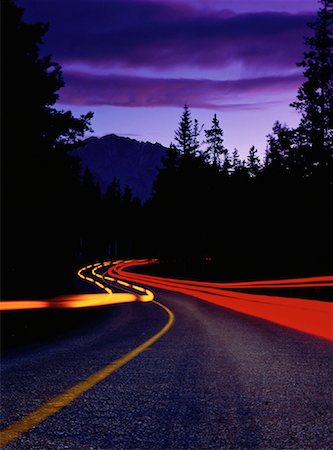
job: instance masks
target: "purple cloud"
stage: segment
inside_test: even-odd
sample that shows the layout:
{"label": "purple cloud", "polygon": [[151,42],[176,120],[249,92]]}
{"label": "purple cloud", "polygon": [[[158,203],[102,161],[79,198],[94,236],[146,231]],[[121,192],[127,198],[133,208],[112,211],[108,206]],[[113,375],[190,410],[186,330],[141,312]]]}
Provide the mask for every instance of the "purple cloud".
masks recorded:
{"label": "purple cloud", "polygon": [[[267,101],[258,102],[258,96],[269,93],[270,97],[289,91],[295,91],[300,82],[300,75],[273,77],[264,77],[252,79],[246,79],[223,81],[204,79],[175,79],[151,78],[117,75],[104,76],[96,75],[88,75],[80,73],[71,73],[66,76],[67,83],[60,95],[60,103],[73,105],[88,106],[106,105],[132,107],[183,106],[186,102],[192,107],[223,110],[230,109],[261,109],[267,106]],[[246,96],[247,102],[243,103]],[[238,98],[243,100],[238,102]]]}
{"label": "purple cloud", "polygon": [[46,46],[56,59],[64,65],[69,62],[82,62],[96,66],[112,66],[157,68],[196,67],[219,68],[237,62],[254,67],[292,67],[303,55],[303,37],[307,30],[306,23],[314,18],[311,14],[294,14],[271,12],[264,12],[236,14],[226,10],[218,11],[204,10],[187,3],[119,0],[106,1],[98,0],[21,0],[21,4],[30,12],[27,18],[51,21],[51,27],[45,39]]}

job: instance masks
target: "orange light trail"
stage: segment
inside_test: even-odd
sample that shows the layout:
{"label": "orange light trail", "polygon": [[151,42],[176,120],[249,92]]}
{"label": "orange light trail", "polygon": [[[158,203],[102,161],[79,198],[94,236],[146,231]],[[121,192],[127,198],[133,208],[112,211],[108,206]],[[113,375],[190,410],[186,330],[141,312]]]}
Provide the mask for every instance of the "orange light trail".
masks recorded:
{"label": "orange light trail", "polygon": [[[154,294],[148,290],[137,286],[133,286],[129,283],[121,280],[117,280],[99,273],[99,270],[110,266],[113,262],[104,262],[91,264],[80,269],[77,274],[80,278],[94,284],[106,293],[68,295],[42,300],[22,300],[0,301],[0,311],[13,311],[24,310],[47,309],[64,309],[83,308],[105,306],[136,301],[147,302],[154,300]],[[134,292],[113,292],[109,284],[119,286],[124,286]],[[117,264],[123,262],[118,259]]]}
{"label": "orange light trail", "polygon": [[270,288],[321,287],[332,286],[333,276],[258,281],[252,282],[220,283],[198,282],[137,274],[125,270],[131,266],[148,264],[147,260],[125,262],[112,266],[108,271],[108,275],[126,280],[185,294],[243,313],[260,318],[291,328],[327,339],[333,340],[333,303],[288,297],[261,295],[230,291],[229,288]]}
{"label": "orange light trail", "polygon": [[0,311],[22,310],[29,309],[41,309],[46,308],[48,307],[48,303],[47,301],[27,300],[18,300],[14,301],[1,301],[0,306]]}
{"label": "orange light trail", "polygon": [[[78,270],[78,276],[82,279],[92,283],[104,290],[105,294],[83,294],[59,297],[42,301],[32,300],[5,301],[0,304],[0,311],[51,308],[79,308],[109,305],[135,301],[145,302],[154,300],[154,293],[137,284],[146,285],[181,293],[243,313],[260,318],[294,329],[328,339],[333,341],[333,303],[298,298],[236,292],[229,289],[257,289],[323,287],[333,286],[333,276],[328,276],[274,280],[227,283],[216,283],[174,279],[140,274],[126,271],[129,267],[144,265],[157,260],[132,260],[126,261],[118,260],[114,262],[93,263]],[[116,293],[111,290],[113,285],[128,292]]]}

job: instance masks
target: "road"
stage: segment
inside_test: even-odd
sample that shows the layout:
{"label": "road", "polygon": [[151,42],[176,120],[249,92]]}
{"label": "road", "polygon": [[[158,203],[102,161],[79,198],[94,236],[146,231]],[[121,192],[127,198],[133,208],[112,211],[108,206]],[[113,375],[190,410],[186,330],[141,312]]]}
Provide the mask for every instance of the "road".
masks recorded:
{"label": "road", "polygon": [[48,401],[71,388],[130,352],[156,334],[170,322],[170,312],[175,320],[160,338],[120,367],[52,414],[7,444],[8,449],[218,449],[260,448],[309,449],[333,449],[333,397],[332,393],[333,345],[329,341],[203,301],[185,294],[154,288],[155,299],[169,310],[153,302],[135,302],[102,307],[99,314],[94,314],[93,321],[84,323],[64,336],[10,353],[2,359],[1,397],[3,409],[2,430],[45,405]]}

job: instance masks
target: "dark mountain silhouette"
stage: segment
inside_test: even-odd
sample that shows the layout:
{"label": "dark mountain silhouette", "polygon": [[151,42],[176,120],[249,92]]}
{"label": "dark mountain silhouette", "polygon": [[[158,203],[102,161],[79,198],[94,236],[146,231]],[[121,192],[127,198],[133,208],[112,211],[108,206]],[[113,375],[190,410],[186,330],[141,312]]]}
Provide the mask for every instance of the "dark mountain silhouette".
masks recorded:
{"label": "dark mountain silhouette", "polygon": [[149,196],[152,189],[152,185],[157,173],[158,166],[161,166],[161,160],[167,149],[158,143],[142,142],[126,137],[121,137],[114,134],[110,134],[100,138],[93,137],[89,138],[84,141],[84,146],[76,149],[74,153],[82,158],[82,170],[88,168],[99,183],[103,193],[114,177],[117,177],[123,189],[127,184],[132,190],[133,195],[142,200],[146,200]]}

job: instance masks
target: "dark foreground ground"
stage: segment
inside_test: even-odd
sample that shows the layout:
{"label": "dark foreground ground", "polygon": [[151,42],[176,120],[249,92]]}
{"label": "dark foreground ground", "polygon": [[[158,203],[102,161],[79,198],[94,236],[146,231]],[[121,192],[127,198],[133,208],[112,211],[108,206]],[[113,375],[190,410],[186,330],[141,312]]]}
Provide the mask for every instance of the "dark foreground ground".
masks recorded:
{"label": "dark foreground ground", "polygon": [[[175,314],[175,323],[168,333],[150,348],[56,414],[50,417],[8,445],[7,449],[55,449],[237,449],[241,448],[328,449],[333,448],[333,398],[332,394],[333,348],[332,343],[182,295],[155,289],[157,300],[168,306]],[[3,428],[124,354],[156,333],[168,321],[165,311],[155,304],[132,303],[94,310],[73,311],[67,316],[53,316],[50,310],[48,318],[55,328],[58,322],[61,332],[50,333],[46,339],[40,337],[22,347],[19,342],[5,353],[1,366],[2,376],[1,389]],[[73,323],[76,314],[80,320]]]}

